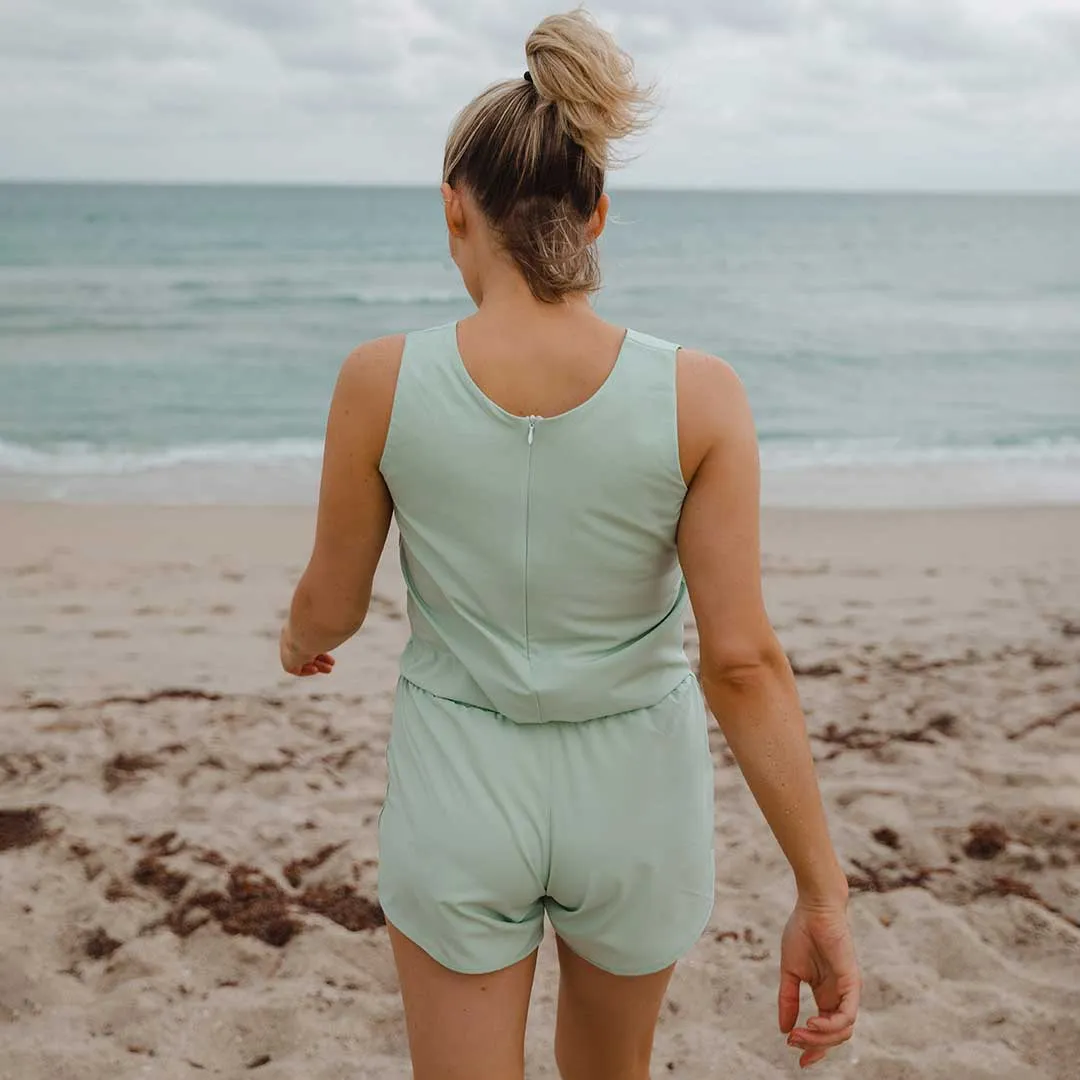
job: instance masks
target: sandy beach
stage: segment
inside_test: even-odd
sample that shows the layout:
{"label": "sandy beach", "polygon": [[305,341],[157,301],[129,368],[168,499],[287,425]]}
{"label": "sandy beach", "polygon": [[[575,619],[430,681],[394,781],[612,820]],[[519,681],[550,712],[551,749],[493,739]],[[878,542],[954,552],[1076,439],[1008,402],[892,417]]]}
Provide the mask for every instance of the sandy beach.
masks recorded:
{"label": "sandy beach", "polygon": [[[376,831],[397,655],[408,633],[393,544],[380,567],[370,618],[328,679],[292,681],[277,668],[276,635],[291,589],[308,555],[314,517],[309,509],[111,507],[2,503],[0,516],[0,1079],[35,1080],[257,1076],[266,1080],[397,1080],[410,1074],[394,970],[376,899]],[[865,976],[864,1009],[854,1041],[808,1075],[881,1080],[1075,1080],[1080,1070],[1080,508],[1005,511],[767,511],[764,537],[768,608],[797,672],[837,844],[852,882],[851,910]],[[715,728],[718,890],[711,926],[676,972],[657,1036],[654,1076],[771,1080],[798,1072],[774,1020],[779,935],[793,896],[785,865]],[[528,1077],[550,1078],[556,975],[551,939],[543,946],[528,1036]]]}

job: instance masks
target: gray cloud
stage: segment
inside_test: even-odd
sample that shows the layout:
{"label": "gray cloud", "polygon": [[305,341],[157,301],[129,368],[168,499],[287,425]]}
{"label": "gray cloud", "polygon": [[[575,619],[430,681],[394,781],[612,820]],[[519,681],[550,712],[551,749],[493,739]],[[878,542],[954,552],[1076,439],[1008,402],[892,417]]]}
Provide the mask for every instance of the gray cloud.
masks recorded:
{"label": "gray cloud", "polygon": [[333,75],[383,74],[398,67],[405,42],[396,34],[399,22],[393,4],[372,2],[359,5],[344,0],[252,0],[191,0],[193,6],[202,10],[209,16],[249,34],[271,51],[287,66],[324,71]]}
{"label": "gray cloud", "polygon": [[[738,32],[755,33],[779,33],[796,23],[804,6],[803,0],[669,0],[661,5],[652,0],[620,0],[609,5],[591,5],[609,26],[632,27],[644,38],[651,34],[656,41],[666,41],[673,35],[685,37],[701,26],[717,26]],[[476,0],[465,5],[458,0],[421,0],[424,8],[449,26],[464,27],[501,47],[522,50],[529,30],[546,15],[569,5],[553,5],[542,0],[527,0],[511,5],[495,0]]]}
{"label": "gray cloud", "polygon": [[[0,97],[0,176],[431,182],[437,177],[443,137],[454,112],[485,84],[520,73],[527,32],[553,6],[538,0],[216,0],[112,0],[92,5],[76,0],[5,0],[0,6],[0,50],[5,91]],[[593,10],[633,54],[643,78],[658,81],[664,110],[620,182],[680,186],[1080,187],[1080,0],[666,0],[596,0]]]}
{"label": "gray cloud", "polygon": [[867,48],[892,54],[917,64],[967,61],[994,53],[1002,43],[977,19],[975,10],[956,0],[829,0],[823,6],[825,14],[836,22],[855,48]]}
{"label": "gray cloud", "polygon": [[647,0],[625,0],[617,6],[617,12],[662,19],[685,32],[703,24],[722,27],[737,32],[756,34],[784,33],[795,27],[802,16],[805,6],[800,0],[717,0],[711,4],[696,0],[668,0],[658,14],[658,5]]}
{"label": "gray cloud", "polygon": [[39,61],[43,76],[50,65],[91,67],[128,59],[162,60],[183,53],[188,46],[178,22],[158,22],[139,0],[117,0],[104,11],[73,4],[68,0],[38,0],[34,3],[11,0],[0,7],[0,57],[21,62]]}

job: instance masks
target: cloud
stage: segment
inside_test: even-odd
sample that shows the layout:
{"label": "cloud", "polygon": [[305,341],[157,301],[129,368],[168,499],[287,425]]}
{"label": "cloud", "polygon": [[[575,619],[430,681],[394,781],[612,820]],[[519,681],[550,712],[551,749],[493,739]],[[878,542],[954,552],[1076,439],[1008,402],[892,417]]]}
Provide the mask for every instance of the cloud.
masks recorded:
{"label": "cloud", "polygon": [[[533,0],[202,0],[118,0],[92,5],[76,0],[5,0],[0,7],[0,61],[5,75],[0,103],[0,175],[15,177],[435,182],[447,127],[456,111],[488,82],[520,74],[527,32],[552,6]],[[663,112],[619,182],[665,186],[1079,188],[1080,179],[1080,0],[666,0],[597,0],[592,9],[633,54],[642,77],[660,85]]]}
{"label": "cloud", "polygon": [[994,53],[1001,44],[989,25],[976,17],[974,11],[957,0],[907,0],[901,3],[896,0],[831,0],[823,6],[826,18],[834,20],[854,48],[876,50],[899,57],[918,65],[967,61]]}

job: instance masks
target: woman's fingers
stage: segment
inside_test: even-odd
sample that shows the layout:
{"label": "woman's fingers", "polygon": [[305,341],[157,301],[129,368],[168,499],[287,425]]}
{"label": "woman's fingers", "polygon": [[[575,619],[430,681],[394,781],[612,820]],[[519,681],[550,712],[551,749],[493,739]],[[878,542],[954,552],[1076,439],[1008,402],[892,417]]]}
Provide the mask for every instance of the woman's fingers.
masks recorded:
{"label": "woman's fingers", "polygon": [[807,1068],[814,1064],[818,1063],[826,1057],[826,1052],[817,1050],[809,1050],[802,1054],[799,1060],[800,1068]]}
{"label": "woman's fingers", "polygon": [[803,1028],[795,1029],[788,1038],[788,1045],[806,1051],[820,1051],[824,1057],[825,1051],[836,1047],[849,1040],[853,1033],[853,1024],[829,1034],[815,1033]]}
{"label": "woman's fingers", "polygon": [[308,677],[320,674],[329,674],[332,670],[335,664],[334,658],[328,654],[321,654],[312,660],[303,664],[296,670],[290,673],[294,674],[300,677]]}
{"label": "woman's fingers", "polygon": [[789,1045],[797,1046],[802,1049],[826,1049],[840,1045],[850,1039],[853,1033],[853,1024],[837,1031],[826,1034],[818,1033],[802,1028],[795,1029],[788,1038]]}
{"label": "woman's fingers", "polygon": [[838,976],[827,1001],[818,1000],[819,1015],[808,1020],[807,1027],[812,1031],[828,1033],[852,1027],[856,1020],[860,1003],[860,982],[859,975]]}
{"label": "woman's fingers", "polygon": [[842,1044],[852,1037],[859,1002],[857,982],[841,997],[837,1010],[824,1011],[809,1019],[804,1027],[793,1029],[788,1039],[789,1044],[810,1053],[819,1053],[823,1057],[826,1050]]}
{"label": "woman's fingers", "polygon": [[830,1034],[853,1026],[855,1021],[855,1014],[842,1003],[840,1009],[830,1013],[822,1013],[815,1017],[808,1019],[806,1026],[811,1033],[822,1034]]}
{"label": "woman's fingers", "polygon": [[778,998],[778,1015],[780,1032],[786,1034],[792,1030],[798,1018],[800,1003],[800,979],[792,971],[781,969]]}

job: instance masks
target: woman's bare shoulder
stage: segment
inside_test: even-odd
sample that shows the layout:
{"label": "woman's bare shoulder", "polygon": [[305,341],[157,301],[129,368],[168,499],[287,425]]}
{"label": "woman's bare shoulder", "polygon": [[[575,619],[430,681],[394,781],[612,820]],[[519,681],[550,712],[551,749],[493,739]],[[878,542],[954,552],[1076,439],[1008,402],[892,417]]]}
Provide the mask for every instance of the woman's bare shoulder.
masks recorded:
{"label": "woman's bare shoulder", "polygon": [[734,436],[753,435],[753,424],[744,385],[732,365],[722,358],[697,349],[680,348],[677,359],[677,395],[679,451],[684,480],[689,484],[707,454],[713,447]]}
{"label": "woman's bare shoulder", "polygon": [[722,358],[698,349],[681,347],[677,355],[678,379],[680,396],[684,389],[697,393],[729,395],[733,392],[740,391],[742,387],[741,379],[731,364]]}
{"label": "woman's bare shoulder", "polygon": [[395,392],[404,349],[405,334],[394,334],[370,340],[359,345],[347,356],[341,367],[334,393],[332,412],[357,423],[349,425],[355,436],[376,458],[381,455],[389,426]]}
{"label": "woman's bare shoulder", "polygon": [[396,381],[404,349],[406,334],[391,334],[361,343],[346,357],[341,370],[341,379],[352,385],[376,390],[381,383],[388,382],[393,386]]}

